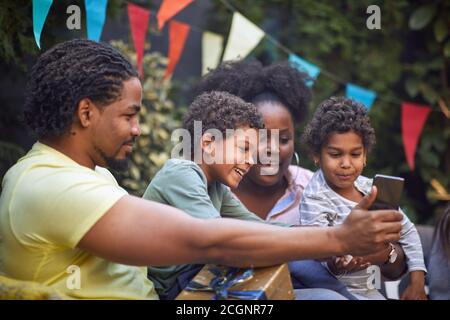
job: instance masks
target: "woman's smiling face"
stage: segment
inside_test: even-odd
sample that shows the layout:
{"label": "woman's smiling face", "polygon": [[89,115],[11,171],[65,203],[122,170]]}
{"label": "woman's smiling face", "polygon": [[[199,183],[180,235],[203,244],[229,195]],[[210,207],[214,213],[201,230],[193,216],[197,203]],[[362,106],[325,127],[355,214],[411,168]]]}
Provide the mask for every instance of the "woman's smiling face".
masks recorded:
{"label": "woman's smiling face", "polygon": [[[294,126],[292,117],[289,111],[281,102],[268,101],[266,102],[260,102],[256,103],[258,110],[261,114],[264,122],[268,140],[266,151],[266,146],[259,146],[260,151],[272,153],[273,156],[278,158],[278,170],[274,170],[276,173],[269,175],[263,172],[274,164],[257,164],[251,168],[248,177],[253,183],[263,186],[273,186],[280,182],[288,169],[294,153]],[[275,129],[279,131],[278,141],[272,141],[272,144],[269,142],[277,136],[271,134],[271,130]],[[277,146],[275,150],[270,149],[270,145]]]}

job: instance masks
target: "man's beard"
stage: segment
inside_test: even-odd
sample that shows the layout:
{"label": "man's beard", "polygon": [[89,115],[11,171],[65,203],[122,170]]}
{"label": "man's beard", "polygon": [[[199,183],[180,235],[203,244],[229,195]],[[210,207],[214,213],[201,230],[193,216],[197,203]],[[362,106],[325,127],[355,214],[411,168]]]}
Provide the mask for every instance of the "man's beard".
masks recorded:
{"label": "man's beard", "polygon": [[106,163],[108,168],[112,169],[112,170],[121,172],[125,171],[129,168],[129,164],[131,155],[131,153],[126,155],[124,159],[119,160],[114,158],[115,157],[108,157],[100,148],[96,147],[95,148]]}

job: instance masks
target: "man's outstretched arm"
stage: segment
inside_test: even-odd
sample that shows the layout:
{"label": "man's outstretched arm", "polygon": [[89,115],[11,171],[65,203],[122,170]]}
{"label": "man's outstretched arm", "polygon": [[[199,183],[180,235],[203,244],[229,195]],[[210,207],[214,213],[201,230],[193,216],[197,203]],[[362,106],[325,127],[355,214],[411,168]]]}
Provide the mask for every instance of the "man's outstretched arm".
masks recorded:
{"label": "man's outstretched arm", "polygon": [[131,265],[163,265],[189,263],[216,263],[239,267],[272,265],[286,261],[346,254],[363,255],[379,250],[388,242],[398,241],[400,232],[402,215],[396,211],[366,211],[374,199],[376,192],[366,196],[352,212],[342,226],[330,228],[286,228],[232,219],[222,219],[202,220],[193,218],[181,211],[172,207],[131,196],[126,196],[121,199],[91,228],[78,244],[79,247],[105,259]]}

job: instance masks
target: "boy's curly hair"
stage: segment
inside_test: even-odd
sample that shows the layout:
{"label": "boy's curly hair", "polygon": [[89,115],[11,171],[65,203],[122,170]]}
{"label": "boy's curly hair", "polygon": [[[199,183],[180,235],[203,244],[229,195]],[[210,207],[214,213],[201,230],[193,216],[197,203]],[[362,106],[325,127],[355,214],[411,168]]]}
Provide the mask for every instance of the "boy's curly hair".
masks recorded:
{"label": "boy's curly hair", "polygon": [[71,126],[78,103],[84,98],[88,98],[99,105],[104,106],[114,101],[120,96],[123,86],[123,82],[138,75],[130,63],[118,50],[107,44],[81,39],[76,39],[58,44],[41,55],[29,74],[24,113],[24,120],[38,138],[59,136],[66,132]]}
{"label": "boy's curly hair", "polygon": [[344,133],[349,131],[353,131],[361,137],[366,152],[369,152],[376,142],[374,130],[371,125],[365,107],[361,104],[353,100],[342,97],[331,97],[320,104],[311,120],[305,129],[301,139],[308,149],[311,155],[316,155],[320,154],[322,148],[327,142],[330,136],[333,132]]}
{"label": "boy's curly hair", "polygon": [[264,67],[259,61],[255,60],[246,61],[240,60],[236,60],[223,63],[202,78],[195,88],[196,94],[213,91],[225,91],[240,97],[246,101],[254,103],[263,102],[281,102],[290,112],[295,121],[300,122],[306,118],[308,109],[308,105],[311,99],[311,90],[307,87],[306,83],[309,79],[308,75],[299,71],[288,62],[277,63]]}
{"label": "boy's curly hair", "polygon": [[220,131],[225,138],[226,129],[236,129],[242,126],[248,126],[252,128],[259,129],[264,128],[264,124],[261,116],[253,104],[247,103],[238,97],[226,92],[222,92],[212,91],[213,92],[204,93],[197,97],[190,106],[183,120],[183,128],[188,130],[192,138],[192,145],[195,138],[194,133],[194,121],[201,121],[202,127],[202,134],[209,129],[216,129]]}

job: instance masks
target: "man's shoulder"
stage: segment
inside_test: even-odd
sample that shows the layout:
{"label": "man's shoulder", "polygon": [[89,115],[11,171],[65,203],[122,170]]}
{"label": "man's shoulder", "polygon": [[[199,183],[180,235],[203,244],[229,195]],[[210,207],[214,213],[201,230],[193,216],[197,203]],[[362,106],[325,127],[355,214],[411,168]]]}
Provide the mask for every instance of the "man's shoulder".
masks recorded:
{"label": "man's shoulder", "polygon": [[120,187],[113,175],[105,168],[97,167],[93,170],[87,167],[80,165],[71,159],[62,157],[57,154],[42,152],[34,152],[32,151],[21,159],[8,172],[5,176],[3,182],[3,188],[10,191],[12,199],[19,199],[24,202],[27,198],[31,201],[40,201],[40,199],[61,198],[66,193],[73,195],[77,194],[81,195],[88,191],[101,187],[103,191],[126,193],[126,191]]}
{"label": "man's shoulder", "polygon": [[106,177],[111,181],[115,181],[114,177],[107,169],[103,168],[95,171],[80,165],[71,160],[62,158],[54,154],[42,152],[36,152],[32,150],[23,157],[12,167],[8,171],[4,178],[3,187],[7,187],[8,185],[25,184],[33,185],[37,184],[42,185],[48,185],[49,189],[62,184],[73,183],[80,180],[84,180],[89,177],[92,179],[102,179]]}

